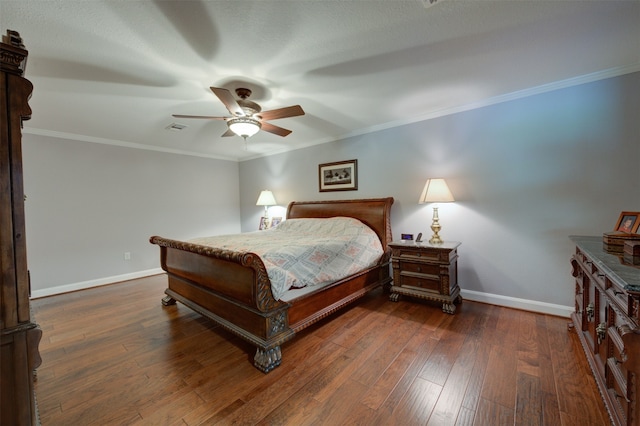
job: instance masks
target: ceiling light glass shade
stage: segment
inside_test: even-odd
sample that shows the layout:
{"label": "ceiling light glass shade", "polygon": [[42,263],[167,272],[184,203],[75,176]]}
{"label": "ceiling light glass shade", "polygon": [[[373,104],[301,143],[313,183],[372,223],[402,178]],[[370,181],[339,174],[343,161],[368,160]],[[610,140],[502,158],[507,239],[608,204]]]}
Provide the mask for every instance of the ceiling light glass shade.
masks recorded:
{"label": "ceiling light glass shade", "polygon": [[235,133],[235,134],[244,138],[250,137],[254,135],[259,131],[261,127],[261,123],[253,118],[247,117],[239,117],[231,119],[227,122],[230,130]]}
{"label": "ceiling light glass shade", "polygon": [[277,205],[276,201],[272,192],[268,190],[263,190],[260,194],[258,199],[256,203],[256,205],[261,206],[266,206]]}
{"label": "ceiling light glass shade", "polygon": [[439,178],[435,179],[429,179],[427,180],[419,200],[419,204],[422,204],[432,202],[451,202],[455,201],[453,196],[448,187],[444,179]]}

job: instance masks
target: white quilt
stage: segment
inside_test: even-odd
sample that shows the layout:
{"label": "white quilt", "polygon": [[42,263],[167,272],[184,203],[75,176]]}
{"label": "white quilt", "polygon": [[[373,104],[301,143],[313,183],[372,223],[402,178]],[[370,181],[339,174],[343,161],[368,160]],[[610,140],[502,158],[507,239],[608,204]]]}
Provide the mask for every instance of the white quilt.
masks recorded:
{"label": "white quilt", "polygon": [[279,300],[288,289],[322,284],[335,281],[377,264],[383,253],[381,242],[373,230],[356,219],[344,217],[336,217],[324,219],[290,219],[280,223],[277,227],[267,230],[238,234],[197,238],[189,241],[196,244],[242,252],[252,252],[260,256],[265,266],[272,285],[272,292],[275,299]]}

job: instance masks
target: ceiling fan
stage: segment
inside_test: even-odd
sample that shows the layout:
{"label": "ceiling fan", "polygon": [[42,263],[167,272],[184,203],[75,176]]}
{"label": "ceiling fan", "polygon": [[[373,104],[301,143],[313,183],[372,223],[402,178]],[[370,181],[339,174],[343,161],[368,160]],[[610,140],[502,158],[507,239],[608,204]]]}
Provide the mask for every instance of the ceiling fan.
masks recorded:
{"label": "ceiling fan", "polygon": [[240,99],[236,100],[229,90],[224,88],[210,87],[213,92],[222,102],[232,115],[231,117],[204,116],[184,115],[173,114],[173,117],[180,118],[194,118],[199,119],[222,120],[226,121],[228,129],[221,137],[225,137],[238,135],[245,139],[254,135],[261,129],[273,134],[284,137],[291,133],[292,131],[272,124],[266,121],[271,120],[304,115],[305,113],[299,105],[292,106],[266,111],[262,111],[260,105],[248,99],[252,92],[250,89],[242,88],[235,89],[236,94]]}

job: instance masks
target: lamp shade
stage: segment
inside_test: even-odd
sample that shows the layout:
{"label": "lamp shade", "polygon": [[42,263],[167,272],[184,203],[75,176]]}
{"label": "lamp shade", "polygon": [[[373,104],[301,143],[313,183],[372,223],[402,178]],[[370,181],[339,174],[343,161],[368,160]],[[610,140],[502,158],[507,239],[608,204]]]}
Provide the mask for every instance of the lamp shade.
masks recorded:
{"label": "lamp shade", "polygon": [[444,179],[440,178],[430,179],[427,180],[419,200],[419,204],[422,204],[432,202],[450,202],[455,201],[453,196],[450,191]]}
{"label": "lamp shade", "polygon": [[245,117],[238,117],[229,120],[228,125],[229,129],[235,134],[244,138],[250,137],[256,134],[261,128],[261,123],[253,118]]}
{"label": "lamp shade", "polygon": [[256,203],[256,205],[261,206],[268,206],[275,205],[277,204],[275,199],[274,196],[271,191],[267,190],[263,190],[260,194],[258,199]]}

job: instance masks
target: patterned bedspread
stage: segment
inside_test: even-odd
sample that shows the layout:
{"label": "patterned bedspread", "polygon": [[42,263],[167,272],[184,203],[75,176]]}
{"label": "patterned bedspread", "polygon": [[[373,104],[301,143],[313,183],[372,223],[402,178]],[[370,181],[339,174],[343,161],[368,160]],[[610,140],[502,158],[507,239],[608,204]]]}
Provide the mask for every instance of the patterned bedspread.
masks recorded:
{"label": "patterned bedspread", "polygon": [[344,278],[359,271],[375,265],[383,254],[383,250],[380,240],[374,231],[355,218],[335,217],[324,219],[288,219],[272,229],[239,234],[197,238],[189,241],[193,243],[242,252],[252,252],[260,256],[265,266],[272,285],[272,292],[275,299],[279,300],[286,291],[292,287],[299,288],[331,282]]}

